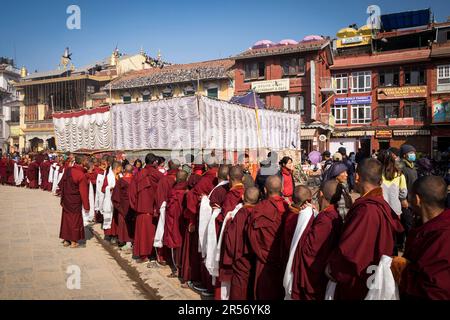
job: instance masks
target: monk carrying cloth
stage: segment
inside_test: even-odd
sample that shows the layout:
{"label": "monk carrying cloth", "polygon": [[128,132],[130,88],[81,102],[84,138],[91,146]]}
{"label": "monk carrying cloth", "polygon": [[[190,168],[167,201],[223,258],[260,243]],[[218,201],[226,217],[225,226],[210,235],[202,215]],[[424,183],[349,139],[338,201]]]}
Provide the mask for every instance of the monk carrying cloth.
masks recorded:
{"label": "monk carrying cloth", "polygon": [[61,197],[62,215],[60,231],[60,238],[64,240],[64,246],[67,247],[76,248],[79,246],[78,241],[83,240],[85,236],[82,213],[82,209],[89,210],[88,185],[85,174],[85,170],[82,164],[82,156],[75,156],[75,164],[67,169],[59,185],[61,190]]}

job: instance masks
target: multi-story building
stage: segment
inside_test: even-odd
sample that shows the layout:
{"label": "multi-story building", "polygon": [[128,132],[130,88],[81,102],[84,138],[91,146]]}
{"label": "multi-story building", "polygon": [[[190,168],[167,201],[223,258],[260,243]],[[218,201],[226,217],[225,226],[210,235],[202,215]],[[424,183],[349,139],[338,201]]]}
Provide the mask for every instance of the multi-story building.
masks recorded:
{"label": "multi-story building", "polygon": [[436,159],[440,159],[442,152],[450,152],[450,20],[446,23],[435,23],[436,37],[431,49],[431,56],[433,68],[431,74],[431,85],[432,111],[431,125],[432,147],[433,155]]}
{"label": "multi-story building", "polygon": [[318,36],[308,36],[299,42],[292,40],[283,40],[276,44],[267,40],[258,41],[253,47],[235,56],[236,63],[235,78],[235,92],[237,96],[245,94],[251,90],[255,91],[265,103],[266,108],[280,109],[289,112],[299,113],[302,124],[301,136],[302,144],[302,149],[309,151],[315,148],[319,150],[325,150],[327,146],[326,140],[331,132],[333,124],[329,117],[327,110],[323,110],[324,103],[329,97],[329,92],[320,88],[320,79],[330,77],[330,67],[333,63],[333,56],[329,39]]}
{"label": "multi-story building", "polygon": [[167,65],[162,67],[130,72],[115,79],[104,88],[106,94],[110,96],[110,100],[111,104],[138,102],[142,102],[173,97],[180,97],[186,95],[191,95],[196,93],[223,100],[228,100],[232,97],[234,92],[233,79],[234,78],[233,69],[234,61],[229,59],[222,59],[195,63]]}
{"label": "multi-story building", "polygon": [[20,71],[16,68],[12,59],[0,58],[0,149],[4,152],[11,152],[15,151],[13,146],[18,147],[18,129],[17,125],[19,121],[18,117],[19,115],[19,108],[18,95],[14,86],[13,83],[20,79]]}
{"label": "multi-story building", "polygon": [[55,140],[52,114],[57,112],[72,111],[96,107],[106,103],[106,96],[100,89],[110,81],[119,75],[132,70],[150,68],[154,60],[142,53],[134,55],[120,55],[117,49],[112,53],[111,57],[80,68],[70,67],[70,55],[67,48],[65,53],[57,70],[42,72],[36,72],[25,76],[15,85],[20,94],[20,129],[23,134],[19,137],[19,146],[21,150],[27,150],[38,151],[46,149],[56,149],[58,144]]}
{"label": "multi-story building", "polygon": [[[437,67],[432,51],[432,44],[435,40],[437,24],[432,22],[429,10],[392,14],[386,17],[383,29],[376,31],[368,38],[363,38],[373,31],[365,33],[369,28],[365,26],[359,29],[345,28],[337,33],[336,49],[330,84],[334,94],[328,103],[331,113],[335,116],[336,127],[330,140],[330,151],[334,152],[341,146],[345,146],[348,152],[357,151],[360,147],[367,156],[372,150],[385,149],[392,147],[399,147],[404,143],[411,143],[422,154],[432,155],[431,139],[433,123],[432,118],[432,107],[433,96],[436,92]],[[424,21],[416,25],[409,25],[406,15],[422,15]],[[449,60],[442,59],[442,70]],[[398,28],[394,30],[389,27],[390,23]],[[440,80],[443,91],[445,80]],[[440,72],[444,76],[446,71]]]}

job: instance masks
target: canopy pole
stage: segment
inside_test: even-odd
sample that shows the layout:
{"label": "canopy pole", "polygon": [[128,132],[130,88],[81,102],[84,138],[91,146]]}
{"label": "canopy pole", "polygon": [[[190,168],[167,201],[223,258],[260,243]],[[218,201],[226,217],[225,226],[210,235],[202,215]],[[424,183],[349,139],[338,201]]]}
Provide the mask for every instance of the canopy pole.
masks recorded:
{"label": "canopy pole", "polygon": [[257,135],[258,141],[257,139],[258,144],[257,161],[260,162],[260,156],[261,140],[261,128],[259,118],[258,107],[256,99],[256,93],[257,92],[253,91],[254,97],[255,110],[255,114],[257,126]]}

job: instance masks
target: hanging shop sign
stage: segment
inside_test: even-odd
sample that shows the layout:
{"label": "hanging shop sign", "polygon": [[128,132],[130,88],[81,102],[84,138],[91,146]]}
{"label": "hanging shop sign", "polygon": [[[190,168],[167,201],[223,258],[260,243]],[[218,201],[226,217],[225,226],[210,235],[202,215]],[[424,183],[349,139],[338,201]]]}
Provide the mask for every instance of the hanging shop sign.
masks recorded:
{"label": "hanging shop sign", "polygon": [[252,90],[259,93],[273,92],[284,91],[289,91],[289,86],[290,84],[289,79],[278,79],[276,80],[272,80],[262,81],[252,82],[251,85]]}
{"label": "hanging shop sign", "polygon": [[334,105],[345,105],[364,104],[371,104],[372,100],[372,97],[370,96],[358,96],[356,97],[349,97],[335,98],[334,103]]}
{"label": "hanging shop sign", "polygon": [[375,134],[375,138],[378,139],[391,139],[392,137],[392,130],[376,130]]}
{"label": "hanging shop sign", "polygon": [[378,100],[400,99],[409,98],[423,98],[427,97],[427,86],[405,86],[403,87],[393,87],[379,88],[377,91],[377,96]]}
{"label": "hanging shop sign", "polygon": [[408,125],[414,125],[414,118],[389,118],[388,123],[389,126],[393,126]]}

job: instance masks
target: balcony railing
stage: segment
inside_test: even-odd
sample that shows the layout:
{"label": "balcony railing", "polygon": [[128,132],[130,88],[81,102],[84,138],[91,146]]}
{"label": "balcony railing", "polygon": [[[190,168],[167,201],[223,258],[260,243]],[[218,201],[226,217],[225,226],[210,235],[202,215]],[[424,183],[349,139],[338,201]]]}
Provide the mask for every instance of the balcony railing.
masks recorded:
{"label": "balcony railing", "polygon": [[321,77],[320,82],[321,93],[322,92],[330,92],[335,93],[336,91],[336,81],[334,78],[330,77]]}

